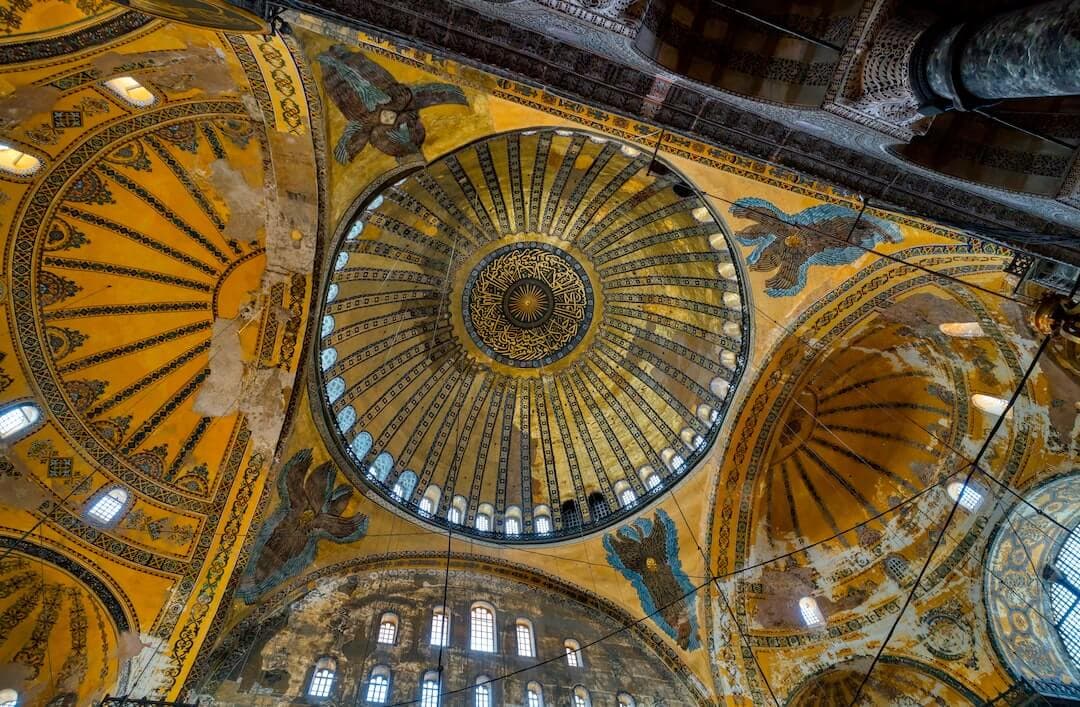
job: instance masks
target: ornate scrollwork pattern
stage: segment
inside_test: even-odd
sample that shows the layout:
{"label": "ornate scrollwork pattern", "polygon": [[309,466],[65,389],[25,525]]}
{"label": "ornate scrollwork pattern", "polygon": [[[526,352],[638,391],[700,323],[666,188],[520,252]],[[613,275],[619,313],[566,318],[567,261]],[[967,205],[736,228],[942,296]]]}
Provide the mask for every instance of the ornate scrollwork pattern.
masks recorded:
{"label": "ornate scrollwork pattern", "polygon": [[463,311],[467,313],[466,325],[475,342],[486,354],[503,363],[527,367],[546,365],[562,357],[580,341],[592,318],[591,286],[580,265],[564,251],[545,244],[524,242],[513,244],[496,251],[483,260],[471,274],[463,295]]}

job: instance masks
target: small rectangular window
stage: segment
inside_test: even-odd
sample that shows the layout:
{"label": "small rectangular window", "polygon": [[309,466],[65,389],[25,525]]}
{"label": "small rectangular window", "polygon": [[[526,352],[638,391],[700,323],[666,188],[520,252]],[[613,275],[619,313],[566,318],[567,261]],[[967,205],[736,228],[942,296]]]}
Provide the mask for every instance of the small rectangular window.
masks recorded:
{"label": "small rectangular window", "polygon": [[436,646],[445,646],[449,645],[449,627],[447,617],[443,610],[439,609],[433,614],[431,636],[431,645]]}

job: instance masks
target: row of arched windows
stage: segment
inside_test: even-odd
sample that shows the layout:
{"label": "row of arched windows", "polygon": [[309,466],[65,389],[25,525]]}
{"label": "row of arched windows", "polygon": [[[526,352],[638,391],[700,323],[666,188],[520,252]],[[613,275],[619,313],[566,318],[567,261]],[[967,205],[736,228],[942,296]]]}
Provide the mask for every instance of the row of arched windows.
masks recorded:
{"label": "row of arched windows", "polygon": [[[469,649],[478,652],[494,653],[498,650],[495,608],[485,602],[475,602],[470,609],[470,624]],[[521,617],[515,620],[513,638],[516,655],[523,657],[536,657],[536,648],[533,624],[529,619]],[[450,637],[450,614],[445,606],[436,606],[432,612],[429,640],[431,646],[448,646]],[[377,644],[392,645],[397,642],[399,622],[398,614],[386,611],[380,618],[376,638]],[[563,644],[568,666],[583,667],[580,643],[573,639],[566,639]]]}
{"label": "row of arched windows", "polygon": [[[19,402],[0,409],[0,440],[10,443],[32,432],[42,419],[40,407],[30,402]],[[117,486],[106,486],[93,495],[85,511],[86,519],[99,526],[109,526],[116,522],[129,503],[130,495],[124,488]]]}
{"label": "row of arched windows", "polygon": [[[365,703],[374,705],[385,704],[389,701],[393,674],[389,666],[382,664],[373,667],[369,672],[366,688],[363,692]],[[308,688],[308,696],[318,698],[325,698],[331,696],[336,678],[336,661],[329,657],[323,657],[316,663]],[[440,674],[438,670],[428,670],[423,675],[418,687],[421,707],[439,707],[442,696]],[[472,694],[472,707],[494,707],[494,680],[486,675],[480,675],[473,681]],[[539,682],[531,681],[526,685],[522,701],[528,707],[545,707],[545,689]],[[571,691],[572,707],[592,707],[592,699],[588,689],[581,685],[575,685]],[[636,707],[636,699],[628,693],[622,692],[617,695],[617,704],[621,707]]]}

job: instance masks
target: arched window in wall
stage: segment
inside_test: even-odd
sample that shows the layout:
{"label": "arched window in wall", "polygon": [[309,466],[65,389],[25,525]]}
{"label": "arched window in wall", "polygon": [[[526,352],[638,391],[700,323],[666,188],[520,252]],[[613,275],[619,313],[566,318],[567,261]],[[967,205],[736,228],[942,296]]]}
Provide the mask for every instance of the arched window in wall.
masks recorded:
{"label": "arched window in wall", "polygon": [[445,646],[449,645],[450,616],[446,607],[439,606],[433,610],[432,619],[430,642],[432,646]]}
{"label": "arched window in wall", "polygon": [[0,143],[0,170],[16,176],[30,176],[39,170],[42,162],[36,157],[4,143]]}
{"label": "arched window in wall", "polygon": [[964,338],[977,338],[985,336],[985,333],[981,326],[978,322],[951,322],[939,324],[939,330],[944,334],[951,337]]}
{"label": "arched window in wall", "polygon": [[11,689],[2,689],[0,692],[0,707],[17,707],[19,696],[15,690]]}
{"label": "arched window in wall", "polygon": [[489,604],[478,602],[473,604],[470,613],[470,646],[471,650],[483,652],[495,652],[496,648],[495,637],[495,610]]}
{"label": "arched window in wall", "polygon": [[391,674],[389,668],[384,665],[377,665],[372,668],[369,677],[368,685],[365,697],[365,701],[370,704],[385,704],[389,696]]}
{"label": "arched window in wall", "polygon": [[121,76],[104,81],[104,85],[116,95],[132,105],[139,107],[149,107],[157,101],[153,93],[132,76]]}
{"label": "arched window in wall", "polygon": [[597,491],[589,494],[587,500],[590,514],[594,523],[606,517],[610,514],[610,508],[606,499],[603,494]]}
{"label": "arched window in wall", "polygon": [[553,527],[549,508],[545,505],[539,505],[534,508],[533,513],[533,529],[536,534],[544,535],[552,532]]}
{"label": "arched window in wall", "polygon": [[456,495],[453,499],[450,506],[447,511],[447,520],[451,523],[460,525],[464,522],[467,509],[467,501],[464,496]]}
{"label": "arched window in wall", "polygon": [[308,695],[312,697],[326,697],[330,696],[336,675],[336,660],[329,657],[322,657],[316,662],[314,671],[308,689]]}
{"label": "arched window in wall", "polygon": [[563,642],[568,666],[576,668],[583,667],[583,662],[580,645],[575,639],[567,639]]}
{"label": "arched window in wall", "polygon": [[440,699],[440,686],[439,675],[437,671],[427,671],[422,678],[421,687],[421,707],[439,707]]}
{"label": "arched window in wall", "polygon": [[391,612],[386,612],[381,616],[377,638],[377,642],[381,644],[390,645],[394,644],[396,640],[398,627],[398,616]]}
{"label": "arched window in wall", "polygon": [[621,507],[625,508],[629,508],[635,505],[637,501],[636,495],[629,483],[625,480],[621,480],[615,483],[614,490]]}
{"label": "arched window in wall", "polygon": [[23,436],[31,431],[41,418],[41,412],[37,405],[30,403],[23,402],[0,408],[0,439],[10,442]]}
{"label": "arched window in wall", "polygon": [[574,531],[582,528],[582,517],[576,501],[568,500],[562,504],[561,508],[562,516],[563,528],[569,531]]}
{"label": "arched window in wall", "polygon": [[627,693],[623,692],[618,694],[617,698],[617,702],[620,707],[636,707],[636,702],[634,698]]}
{"label": "arched window in wall", "polygon": [[474,707],[492,707],[492,687],[489,676],[484,675],[479,675],[475,681],[474,694]]}
{"label": "arched window in wall", "polygon": [[526,703],[525,707],[544,707],[543,689],[541,685],[535,681],[528,683],[526,690]]}
{"label": "arched window in wall", "polygon": [[573,691],[573,707],[592,707],[591,698],[587,689],[580,685],[577,685]]}
{"label": "arched window in wall", "polygon": [[1012,415],[1012,410],[1008,405],[1008,401],[1002,398],[979,393],[971,395],[972,402],[975,407],[989,415],[997,417],[1005,415],[1008,420]]}
{"label": "arched window in wall", "polygon": [[825,624],[824,618],[816,601],[814,598],[807,596],[799,599],[799,607],[800,613],[805,624],[809,627],[816,627]]}
{"label": "arched window in wall", "polygon": [[646,488],[650,492],[660,487],[662,483],[661,478],[651,466],[644,466],[639,471],[639,477]]}
{"label": "arched window in wall", "polygon": [[517,506],[511,506],[507,508],[504,517],[504,531],[505,535],[512,536],[520,535],[522,527],[522,520],[521,509]]}
{"label": "arched window in wall", "polygon": [[1049,591],[1054,623],[1064,645],[1076,668],[1080,670],[1080,525],[1070,532],[1054,560],[1044,572],[1044,576],[1050,583]]}
{"label": "arched window in wall", "polygon": [[482,532],[490,532],[492,529],[492,521],[494,510],[493,506],[488,503],[481,503],[478,508],[474,521],[475,529]]}
{"label": "arched window in wall", "polygon": [[973,512],[980,506],[983,499],[983,495],[979,486],[971,482],[966,483],[955,481],[947,485],[947,493],[953,501],[958,501],[960,506],[969,512]]}
{"label": "arched window in wall", "polygon": [[430,516],[434,514],[441,498],[441,490],[438,486],[433,484],[428,487],[420,501],[419,508],[420,513],[424,515]]}
{"label": "arched window in wall", "polygon": [[515,632],[517,651],[518,655],[524,657],[534,657],[535,653],[532,622],[524,618],[519,618],[515,624]]}
{"label": "arched window in wall", "polygon": [[406,470],[399,475],[393,487],[392,492],[393,496],[399,501],[405,501],[410,499],[416,487],[418,479],[415,473],[410,470]]}
{"label": "arched window in wall", "polygon": [[392,455],[385,451],[378,454],[368,469],[367,474],[370,479],[381,483],[385,483],[393,467],[394,462]]}
{"label": "arched window in wall", "polygon": [[127,491],[120,487],[113,487],[105,491],[99,492],[86,511],[87,518],[96,524],[108,526],[116,522],[128,504],[130,497]]}

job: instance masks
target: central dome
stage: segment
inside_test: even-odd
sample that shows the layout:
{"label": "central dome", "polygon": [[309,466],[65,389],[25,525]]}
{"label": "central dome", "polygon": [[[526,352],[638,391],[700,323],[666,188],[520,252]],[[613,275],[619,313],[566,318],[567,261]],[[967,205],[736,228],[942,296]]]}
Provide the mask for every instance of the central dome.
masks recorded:
{"label": "central dome", "polygon": [[508,244],[486,256],[470,273],[463,292],[461,309],[466,329],[478,348],[493,359],[504,364],[523,367],[537,367],[549,365],[569,353],[582,339],[592,319],[593,302],[592,287],[582,266],[567,252],[548,244],[527,241]]}
{"label": "central dome", "polygon": [[515,542],[545,542],[601,528],[637,510],[682,478],[707,454],[720,428],[729,393],[741,375],[747,347],[743,287],[721,226],[706,203],[666,165],[654,171],[648,154],[609,138],[568,130],[537,130],[495,136],[457,150],[368,199],[338,242],[324,299],[319,368],[327,427],[350,473],[388,502],[428,523],[454,527],[454,532]]}

